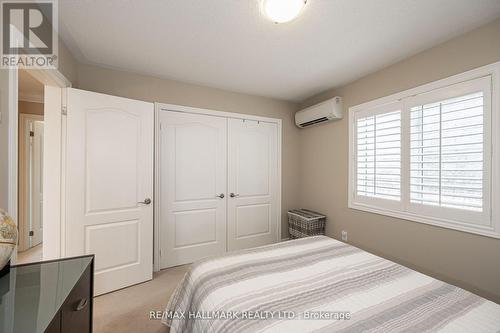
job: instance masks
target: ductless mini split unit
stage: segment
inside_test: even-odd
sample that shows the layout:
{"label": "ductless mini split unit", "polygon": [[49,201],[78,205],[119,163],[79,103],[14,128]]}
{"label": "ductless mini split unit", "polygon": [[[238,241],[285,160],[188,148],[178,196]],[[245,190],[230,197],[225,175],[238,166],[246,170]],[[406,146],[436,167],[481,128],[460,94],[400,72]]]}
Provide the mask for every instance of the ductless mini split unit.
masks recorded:
{"label": "ductless mini split unit", "polygon": [[334,120],[342,119],[343,115],[342,106],[342,97],[336,97],[297,112],[295,115],[295,122],[298,127],[303,128],[311,126],[322,123],[328,122]]}

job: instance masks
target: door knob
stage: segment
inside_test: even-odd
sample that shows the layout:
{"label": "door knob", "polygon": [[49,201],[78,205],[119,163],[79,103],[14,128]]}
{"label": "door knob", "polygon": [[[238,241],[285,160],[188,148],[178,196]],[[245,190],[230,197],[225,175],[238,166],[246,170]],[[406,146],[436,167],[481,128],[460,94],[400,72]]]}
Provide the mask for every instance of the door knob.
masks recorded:
{"label": "door knob", "polygon": [[152,202],[150,198],[146,198],[144,201],[140,202],[137,203],[142,204],[148,205],[152,203],[150,202]]}
{"label": "door knob", "polygon": [[231,193],[230,194],[231,199],[232,198],[237,197],[239,197],[239,194]]}
{"label": "door knob", "polygon": [[225,196],[222,192],[220,195],[216,195],[216,197],[223,199]]}

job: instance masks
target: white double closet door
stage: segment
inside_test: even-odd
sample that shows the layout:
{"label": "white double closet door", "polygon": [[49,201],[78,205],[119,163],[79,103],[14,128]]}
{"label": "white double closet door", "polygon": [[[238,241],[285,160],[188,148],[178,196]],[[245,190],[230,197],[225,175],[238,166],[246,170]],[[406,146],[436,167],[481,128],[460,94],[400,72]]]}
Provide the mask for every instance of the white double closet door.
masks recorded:
{"label": "white double closet door", "polygon": [[279,173],[278,127],[276,123],[172,111],[159,111],[160,128],[159,141],[160,247],[161,268],[184,264],[212,255],[220,254],[229,251],[269,244],[277,241],[279,198]]}

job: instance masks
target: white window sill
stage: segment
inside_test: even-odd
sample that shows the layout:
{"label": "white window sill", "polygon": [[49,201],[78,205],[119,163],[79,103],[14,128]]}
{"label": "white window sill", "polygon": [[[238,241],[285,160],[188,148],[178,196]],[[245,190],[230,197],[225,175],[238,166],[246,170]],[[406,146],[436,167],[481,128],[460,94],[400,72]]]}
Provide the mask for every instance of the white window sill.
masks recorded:
{"label": "white window sill", "polygon": [[407,212],[395,211],[372,206],[364,203],[356,203],[350,202],[348,206],[351,210],[352,209],[393,217],[406,220],[445,228],[480,235],[500,239],[500,230],[495,230],[495,228],[491,226],[479,225],[473,225],[450,220],[423,216]]}

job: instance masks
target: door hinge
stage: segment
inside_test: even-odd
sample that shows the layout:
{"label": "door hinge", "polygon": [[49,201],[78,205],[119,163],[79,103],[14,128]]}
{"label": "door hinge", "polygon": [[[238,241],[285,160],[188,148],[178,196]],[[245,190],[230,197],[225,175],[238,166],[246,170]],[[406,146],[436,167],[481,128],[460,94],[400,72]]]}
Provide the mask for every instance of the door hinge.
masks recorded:
{"label": "door hinge", "polygon": [[67,115],[67,107],[66,106],[62,106],[61,109],[62,116],[63,115]]}
{"label": "door hinge", "polygon": [[30,137],[34,137],[34,131],[30,131],[29,134]]}
{"label": "door hinge", "polygon": [[29,237],[34,236],[34,231],[29,231],[29,236],[31,236]]}
{"label": "door hinge", "polygon": [[160,248],[159,255],[161,258],[162,256],[162,250]]}

